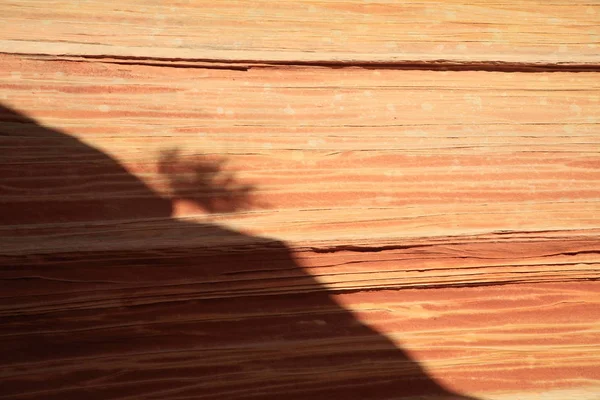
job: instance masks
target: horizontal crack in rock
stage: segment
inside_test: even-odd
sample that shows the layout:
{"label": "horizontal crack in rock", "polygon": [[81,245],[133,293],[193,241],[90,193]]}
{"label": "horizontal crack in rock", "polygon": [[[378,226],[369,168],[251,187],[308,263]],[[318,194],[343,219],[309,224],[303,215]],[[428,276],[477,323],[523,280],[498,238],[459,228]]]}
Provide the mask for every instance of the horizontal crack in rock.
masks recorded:
{"label": "horizontal crack in rock", "polygon": [[[106,63],[155,66],[175,68],[224,69],[229,69],[245,71],[251,68],[286,67],[356,68],[371,69],[416,70],[447,71],[478,71],[501,72],[600,72],[600,65],[596,64],[574,63],[547,63],[492,61],[474,61],[464,62],[440,59],[431,61],[415,60],[410,60],[390,62],[362,62],[327,60],[308,61],[296,60],[282,60],[222,59],[147,57],[111,55],[100,55],[66,54],[55,55],[40,53],[18,53],[23,56],[40,57],[48,60],[80,62],[95,61]],[[14,53],[0,52],[0,54],[16,54]]]}

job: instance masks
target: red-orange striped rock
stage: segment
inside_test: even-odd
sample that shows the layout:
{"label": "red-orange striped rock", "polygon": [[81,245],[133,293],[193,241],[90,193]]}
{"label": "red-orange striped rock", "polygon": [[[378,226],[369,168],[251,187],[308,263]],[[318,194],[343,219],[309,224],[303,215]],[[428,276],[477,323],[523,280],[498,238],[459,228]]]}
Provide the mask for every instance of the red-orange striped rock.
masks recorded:
{"label": "red-orange striped rock", "polygon": [[[135,399],[391,399],[595,399],[600,391],[599,274],[600,88],[596,71],[594,6],[576,7],[560,3],[505,5],[439,3],[404,5],[405,14],[386,3],[312,2],[276,5],[258,2],[153,4],[144,2],[107,13],[110,4],[53,2],[53,8],[21,0],[0,5],[0,88],[0,308],[1,395],[13,399]],[[449,71],[429,70],[441,56]],[[402,50],[392,50],[387,37],[402,42]],[[215,37],[216,24],[232,27]],[[186,43],[171,42],[186,31]],[[78,34],[80,25],[88,26],[87,36]],[[430,14],[432,25],[418,25]],[[158,28],[153,19],[165,15]]]}

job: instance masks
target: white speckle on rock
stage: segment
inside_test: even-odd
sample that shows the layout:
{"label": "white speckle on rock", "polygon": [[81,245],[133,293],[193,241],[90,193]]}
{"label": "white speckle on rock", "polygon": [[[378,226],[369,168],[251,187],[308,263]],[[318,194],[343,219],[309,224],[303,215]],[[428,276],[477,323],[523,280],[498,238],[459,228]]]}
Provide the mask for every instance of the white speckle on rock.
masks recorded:
{"label": "white speckle on rock", "polygon": [[285,114],[289,115],[293,115],[295,114],[295,110],[289,105],[288,104],[284,110]]}
{"label": "white speckle on rock", "polygon": [[432,111],[434,107],[433,106],[431,103],[425,102],[421,104],[421,108],[426,111]]}
{"label": "white speckle on rock", "polygon": [[217,113],[220,114],[224,114],[224,109],[222,107],[218,107],[217,109]]}
{"label": "white speckle on rock", "polygon": [[311,139],[309,140],[308,141],[308,145],[312,147],[317,147],[326,143],[323,139]]}
{"label": "white speckle on rock", "polygon": [[107,105],[101,105],[97,108],[102,112],[106,112],[110,111],[110,107]]}
{"label": "white speckle on rock", "polygon": [[476,106],[477,109],[481,110],[482,108],[482,100],[480,96],[477,96],[472,94],[468,94],[464,96],[464,99],[470,103]]}

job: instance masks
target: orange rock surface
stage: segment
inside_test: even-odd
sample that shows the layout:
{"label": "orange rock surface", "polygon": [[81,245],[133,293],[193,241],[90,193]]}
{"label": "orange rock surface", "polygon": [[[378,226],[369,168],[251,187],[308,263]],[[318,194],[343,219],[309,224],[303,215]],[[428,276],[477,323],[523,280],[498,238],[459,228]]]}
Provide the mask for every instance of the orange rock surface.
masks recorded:
{"label": "orange rock surface", "polygon": [[248,61],[267,62],[414,62],[431,61],[464,63],[483,62],[513,62],[537,64],[553,63],[594,66],[599,62],[600,30],[599,26],[600,4],[594,1],[577,4],[562,0],[523,0],[518,2],[478,0],[427,0],[405,3],[387,0],[370,1],[306,0],[273,3],[265,0],[251,0],[219,2],[202,0],[152,1],[87,0],[83,1],[55,0],[50,5],[34,0],[6,0],[0,7],[5,24],[0,27],[0,46],[6,51],[18,53],[88,56],[138,57],[149,62],[149,58],[180,61],[221,60],[236,63]]}
{"label": "orange rock surface", "polygon": [[597,47],[599,8],[594,4],[578,7],[559,1],[508,3],[421,2],[401,5],[391,2],[304,1],[278,4],[263,2],[53,2],[17,0],[0,4],[0,228],[0,398],[15,399],[497,399],[597,399],[600,392],[600,133],[600,87]]}

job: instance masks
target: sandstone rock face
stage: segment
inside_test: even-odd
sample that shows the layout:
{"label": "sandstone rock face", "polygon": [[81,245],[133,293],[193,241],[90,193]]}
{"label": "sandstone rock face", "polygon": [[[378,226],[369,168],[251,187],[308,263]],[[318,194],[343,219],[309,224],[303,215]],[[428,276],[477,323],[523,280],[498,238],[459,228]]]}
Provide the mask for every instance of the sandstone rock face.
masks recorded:
{"label": "sandstone rock face", "polygon": [[0,397],[14,399],[577,399],[597,399],[600,392],[600,258],[600,88],[598,58],[598,5],[576,6],[562,2],[424,2],[401,5],[387,1],[207,2],[42,2],[16,0],[0,5],[0,314]]}

